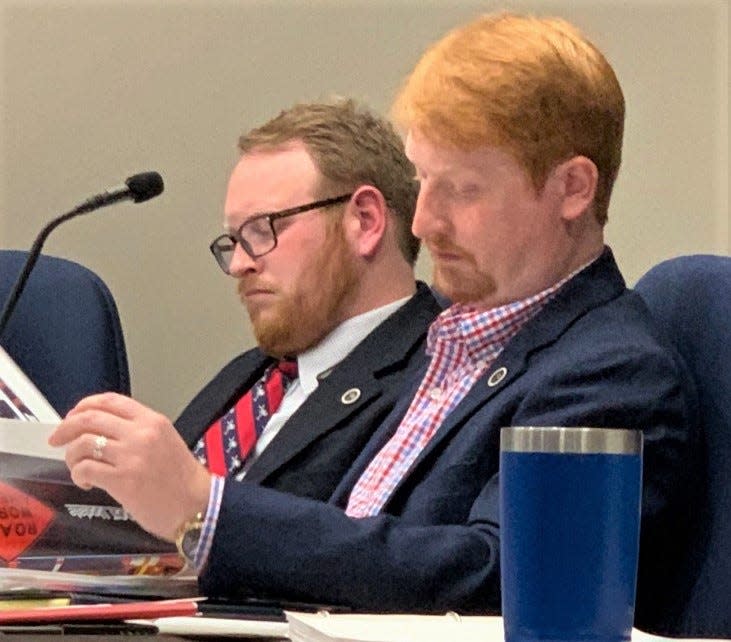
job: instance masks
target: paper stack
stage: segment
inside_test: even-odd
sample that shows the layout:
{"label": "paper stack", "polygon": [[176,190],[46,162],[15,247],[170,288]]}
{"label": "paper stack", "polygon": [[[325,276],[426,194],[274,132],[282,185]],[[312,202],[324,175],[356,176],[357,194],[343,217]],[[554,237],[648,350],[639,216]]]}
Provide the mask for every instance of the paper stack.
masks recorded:
{"label": "paper stack", "polygon": [[[504,642],[503,618],[496,616],[461,616],[456,614],[436,615],[409,615],[331,614],[324,612],[315,613],[287,612],[290,641],[296,642]],[[679,642],[668,638],[652,635],[633,628],[631,638],[633,642]],[[715,642],[697,639],[683,642]]]}
{"label": "paper stack", "polygon": [[403,614],[389,615],[343,614],[287,612],[290,639],[294,642],[440,642],[453,640],[461,642],[502,642],[503,638],[502,618],[498,617],[484,616],[460,616],[456,614],[436,615],[411,615]]}
{"label": "paper stack", "polygon": [[0,592],[39,589],[77,592],[86,591],[165,597],[188,595],[196,591],[195,578],[189,574],[183,582],[167,578],[181,572],[183,563],[174,546],[145,532],[123,508],[101,489],[83,490],[74,485],[64,461],[63,449],[54,449],[47,444],[48,437],[60,419],[52,407],[1,347],[0,349]]}

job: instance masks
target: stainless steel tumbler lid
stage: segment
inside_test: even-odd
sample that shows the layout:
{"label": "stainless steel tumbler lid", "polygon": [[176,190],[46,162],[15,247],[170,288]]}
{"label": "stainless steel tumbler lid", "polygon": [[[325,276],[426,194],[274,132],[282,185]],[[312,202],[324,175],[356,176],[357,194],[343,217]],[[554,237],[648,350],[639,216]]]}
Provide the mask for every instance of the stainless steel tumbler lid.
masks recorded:
{"label": "stainless steel tumbler lid", "polygon": [[501,452],[574,453],[583,454],[620,454],[633,455],[642,453],[642,432],[638,430],[611,428],[579,427],[552,427],[515,426],[501,428],[500,443]]}

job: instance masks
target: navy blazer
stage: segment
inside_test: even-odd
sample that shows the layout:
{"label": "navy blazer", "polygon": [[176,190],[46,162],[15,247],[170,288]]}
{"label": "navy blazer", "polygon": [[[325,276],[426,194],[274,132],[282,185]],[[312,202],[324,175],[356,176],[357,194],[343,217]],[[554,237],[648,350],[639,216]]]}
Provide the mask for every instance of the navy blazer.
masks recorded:
{"label": "navy blazer", "polygon": [[[430,323],[442,308],[427,285],[418,282],[415,295],[377,327],[320,381],[316,390],[287,422],[247,472],[247,479],[269,487],[316,499],[327,500],[376,428],[380,426],[397,401],[400,389],[424,365],[425,357],[422,346]],[[260,378],[272,359],[256,347],[234,359],[192,400],[174,424],[190,447],[194,446],[208,427],[225,413]],[[342,401],[344,392],[357,389],[361,394],[355,402]]]}
{"label": "navy blazer", "polygon": [[[657,336],[640,296],[628,291],[608,248],[600,258],[577,275],[512,339],[489,370],[447,418],[401,482],[379,516],[351,520],[342,512],[351,488],[369,461],[396,429],[411,400],[408,394],[376,433],[328,503],[307,500],[246,483],[226,484],[209,560],[199,579],[206,595],[232,595],[250,592],[263,596],[341,604],[372,611],[425,611],[498,612],[500,605],[498,492],[499,428],[511,425],[550,425],[623,427],[641,429],[645,434],[643,535],[663,536],[672,543],[657,547],[661,557],[672,549],[686,519],[683,510],[690,472],[684,461],[694,442],[692,392],[681,389],[682,367]],[[502,367],[507,373],[497,384],[489,378]]]}

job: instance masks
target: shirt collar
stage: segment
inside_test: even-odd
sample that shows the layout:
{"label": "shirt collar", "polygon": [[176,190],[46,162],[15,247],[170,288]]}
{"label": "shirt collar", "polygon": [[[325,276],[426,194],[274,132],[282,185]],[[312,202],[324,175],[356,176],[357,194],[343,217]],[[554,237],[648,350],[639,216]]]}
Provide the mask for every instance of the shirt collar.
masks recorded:
{"label": "shirt collar", "polygon": [[573,271],[567,276],[540,292],[523,299],[485,310],[473,305],[457,303],[444,310],[435,320],[430,327],[427,339],[427,354],[433,354],[438,344],[446,342],[457,342],[463,346],[467,357],[475,363],[489,358],[509,341],[531,317],[535,315],[558,291],[564,285],[580,272],[597,260],[598,255]]}
{"label": "shirt collar", "polygon": [[319,376],[331,369],[341,361],[369,334],[388,317],[405,304],[412,297],[406,297],[348,319],[337,327],[315,346],[297,356],[299,384],[306,393],[310,394],[317,388]]}

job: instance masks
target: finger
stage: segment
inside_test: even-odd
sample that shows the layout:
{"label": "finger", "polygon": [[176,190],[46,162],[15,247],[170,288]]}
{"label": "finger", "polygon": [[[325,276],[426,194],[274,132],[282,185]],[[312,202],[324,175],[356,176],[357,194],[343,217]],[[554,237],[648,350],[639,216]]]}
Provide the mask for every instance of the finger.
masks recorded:
{"label": "finger", "polygon": [[117,393],[105,392],[106,393],[101,393],[90,395],[81,399],[72,409],[68,411],[67,416],[93,408],[97,408],[105,402],[105,399],[111,396],[117,395]]}
{"label": "finger", "polygon": [[98,410],[87,410],[62,420],[49,437],[48,444],[55,447],[66,445],[85,434],[94,434],[103,435],[110,439],[117,439],[129,429],[129,422],[115,415]]}
{"label": "finger", "polygon": [[107,490],[105,481],[110,479],[109,471],[111,468],[108,464],[90,459],[84,459],[70,469],[70,475],[74,484],[85,490],[89,490],[95,487],[103,490]]}
{"label": "finger", "polygon": [[86,397],[77,403],[75,407],[71,409],[66,416],[70,417],[82,412],[89,410],[99,410],[126,419],[133,419],[149,410],[146,406],[125,395],[110,392],[93,395]]}
{"label": "finger", "polygon": [[70,471],[70,475],[73,482],[82,489],[97,488],[104,490],[126,510],[130,512],[128,507],[130,498],[141,496],[141,490],[139,481],[136,477],[120,476],[115,468],[106,462],[93,459],[85,458],[78,462]]}
{"label": "finger", "polygon": [[85,459],[89,459],[107,464],[113,467],[118,460],[117,455],[119,448],[119,442],[109,439],[105,436],[96,434],[85,434],[70,443],[67,447],[65,454],[65,459],[67,466],[71,469],[76,466]]}

